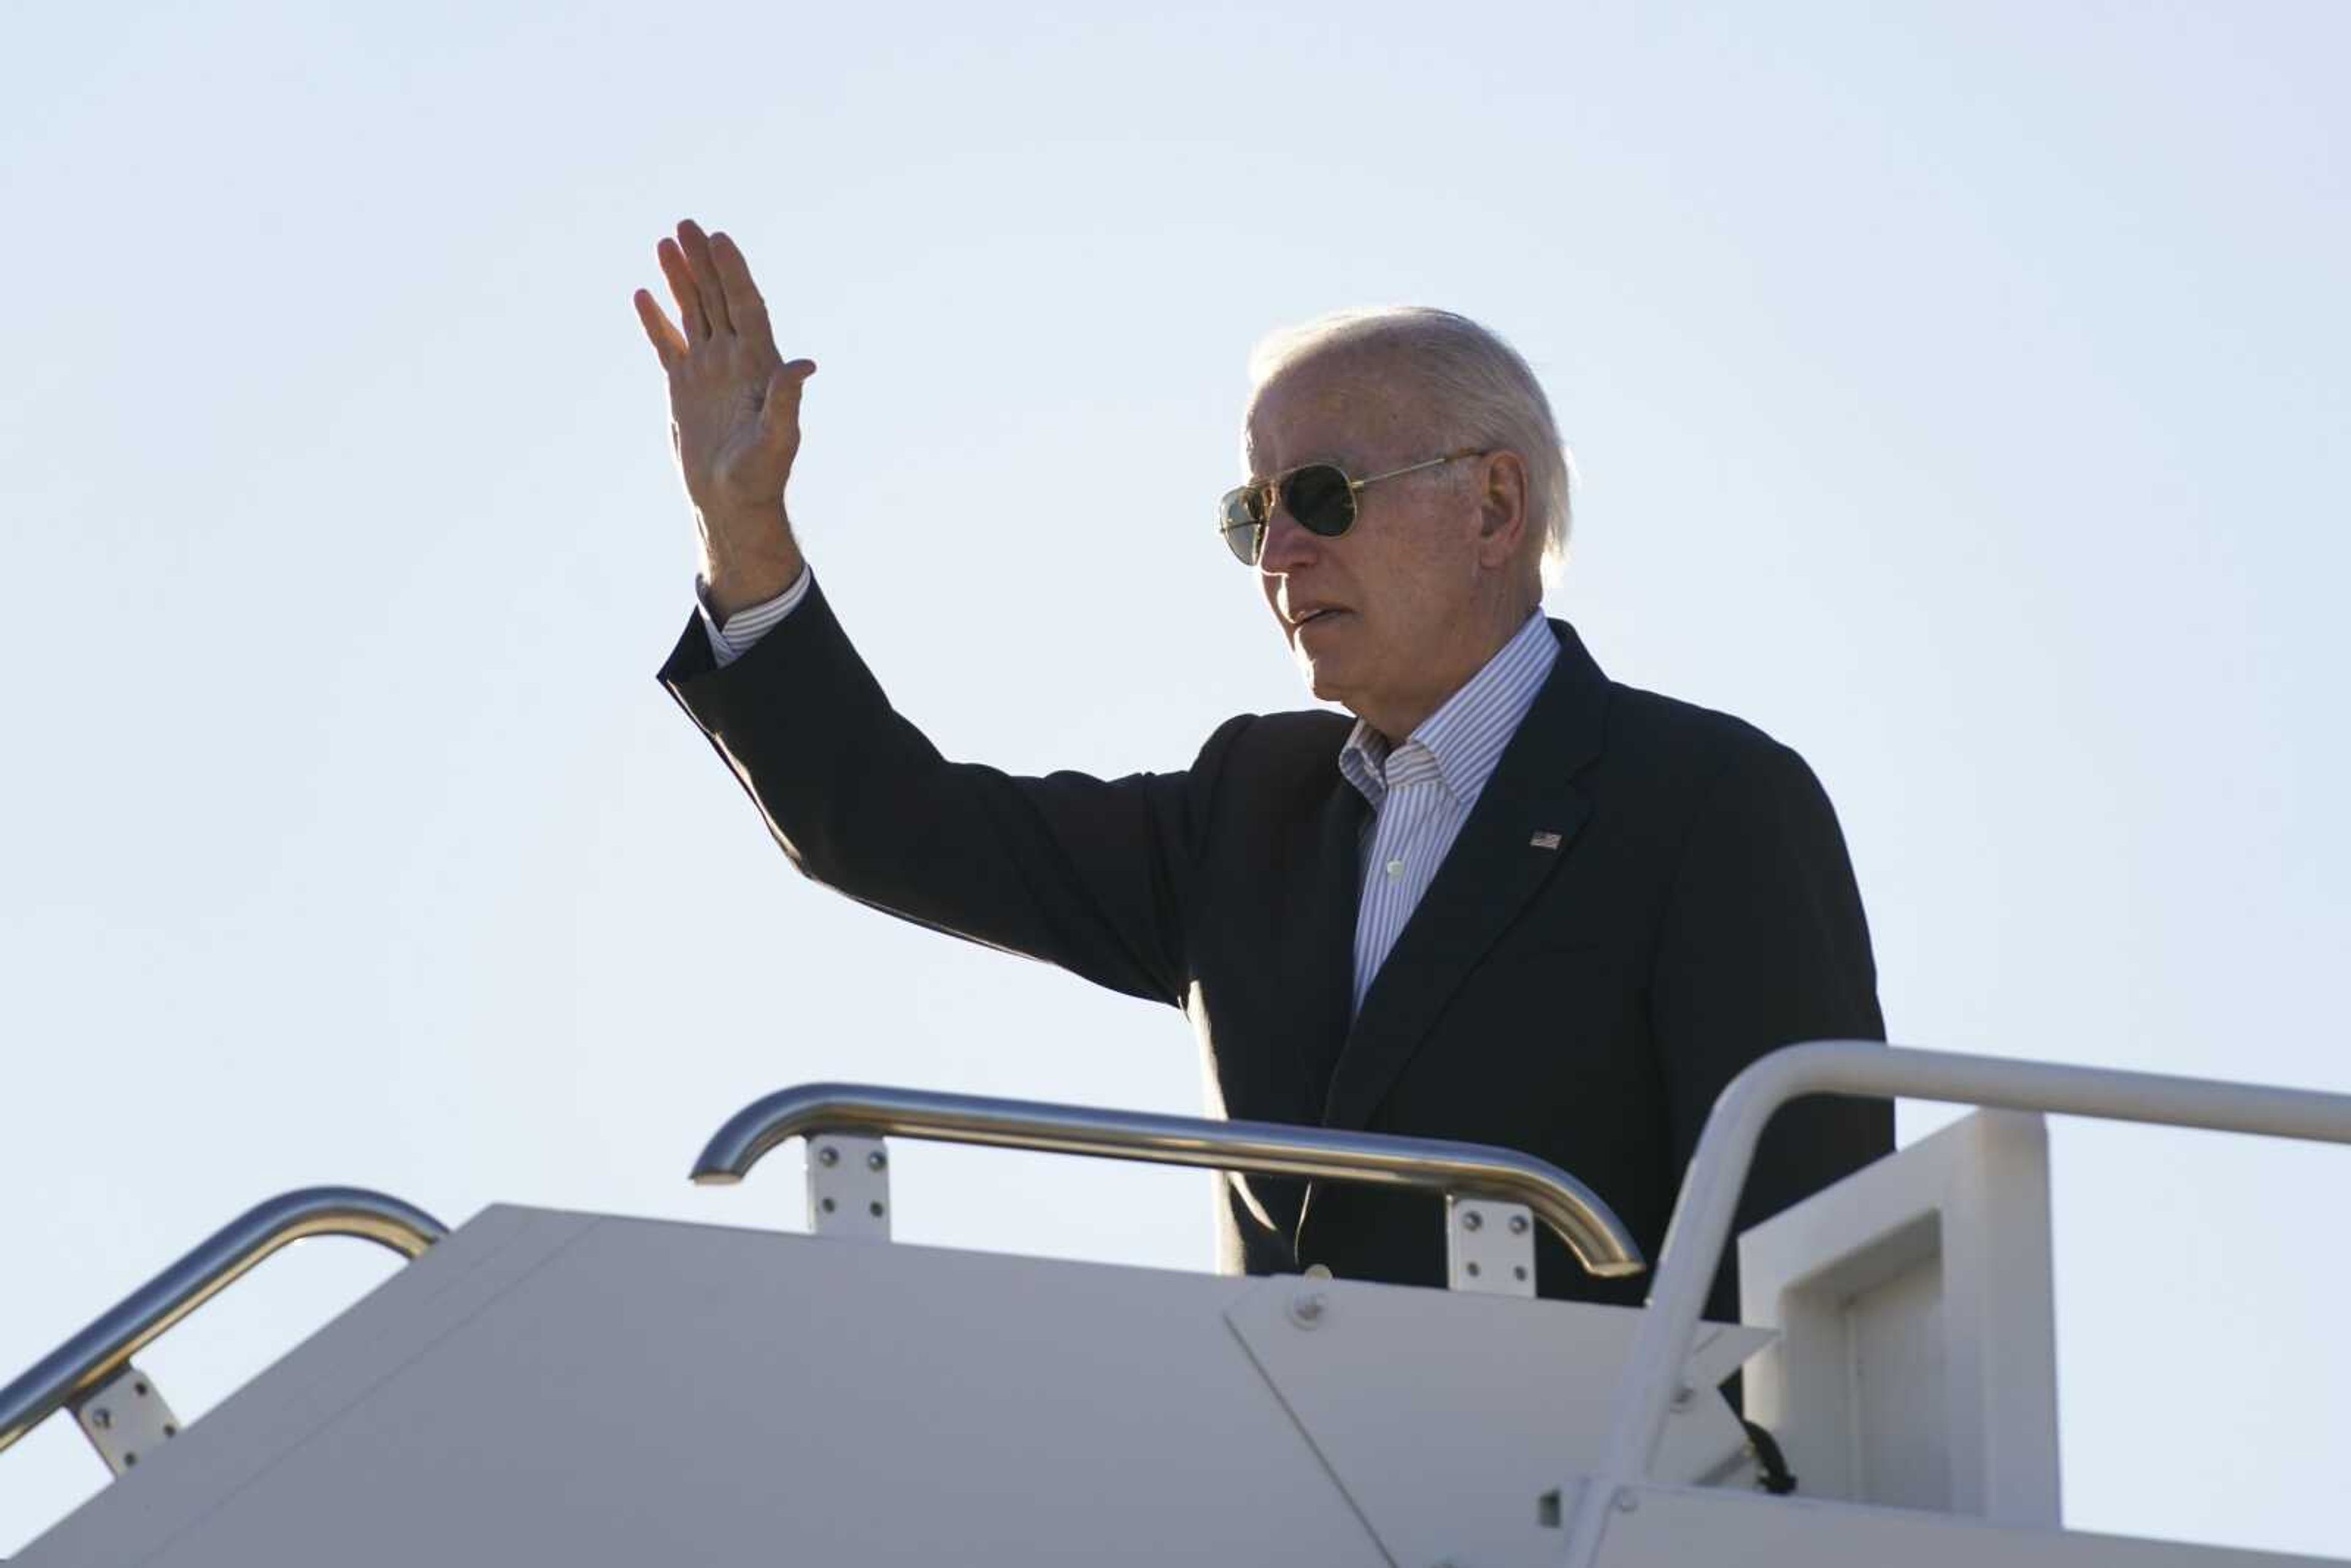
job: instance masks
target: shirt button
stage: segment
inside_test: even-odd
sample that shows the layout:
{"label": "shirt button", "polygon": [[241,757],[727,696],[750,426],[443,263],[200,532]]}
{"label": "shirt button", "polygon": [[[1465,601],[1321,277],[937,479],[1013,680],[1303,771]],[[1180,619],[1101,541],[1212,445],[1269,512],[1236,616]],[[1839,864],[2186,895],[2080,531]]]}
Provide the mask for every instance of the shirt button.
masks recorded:
{"label": "shirt button", "polygon": [[1394,879],[1401,878],[1405,871],[1405,862],[1401,859],[1392,859],[1385,864],[1385,872],[1389,878]]}

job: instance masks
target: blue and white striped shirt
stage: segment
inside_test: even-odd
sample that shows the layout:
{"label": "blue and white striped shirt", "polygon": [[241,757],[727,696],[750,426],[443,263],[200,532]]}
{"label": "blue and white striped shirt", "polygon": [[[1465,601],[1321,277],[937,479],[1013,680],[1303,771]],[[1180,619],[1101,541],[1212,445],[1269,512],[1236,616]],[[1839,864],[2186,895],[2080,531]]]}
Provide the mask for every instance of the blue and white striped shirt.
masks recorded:
{"label": "blue and white striped shirt", "polygon": [[[1359,719],[1337,758],[1342,776],[1365,797],[1373,810],[1363,837],[1363,883],[1354,947],[1353,1008],[1359,1010],[1374,979],[1421,899],[1557,659],[1557,642],[1538,609],[1479,672],[1392,750],[1381,734]],[[804,600],[812,580],[807,568],[783,594],[718,621],[697,581],[696,599],[716,662],[722,667],[737,658]]]}
{"label": "blue and white striped shirt", "polygon": [[1363,882],[1354,948],[1353,1009],[1359,1011],[1371,985],[1427,888],[1556,661],[1559,644],[1538,610],[1479,672],[1391,750],[1385,737],[1360,718],[1338,758],[1339,771],[1370,802],[1373,815],[1364,827]]}
{"label": "blue and white striped shirt", "polygon": [[706,595],[706,586],[697,573],[695,587],[696,603],[716,665],[723,668],[740,656],[803,601],[813,580],[810,570],[804,564],[801,572],[784,592],[766,601],[739,610],[722,621],[712,612]]}

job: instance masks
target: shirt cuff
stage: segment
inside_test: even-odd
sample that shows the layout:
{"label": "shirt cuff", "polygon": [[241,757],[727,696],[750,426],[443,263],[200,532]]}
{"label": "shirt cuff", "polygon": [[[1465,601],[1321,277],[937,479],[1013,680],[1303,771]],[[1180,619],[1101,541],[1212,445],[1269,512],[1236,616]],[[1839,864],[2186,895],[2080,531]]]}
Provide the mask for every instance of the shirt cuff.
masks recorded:
{"label": "shirt cuff", "polygon": [[758,640],[798,607],[806,596],[813,579],[807,564],[789,589],[768,601],[744,608],[720,621],[713,612],[707,596],[707,585],[697,573],[694,587],[695,601],[716,665],[723,668],[749,650]]}

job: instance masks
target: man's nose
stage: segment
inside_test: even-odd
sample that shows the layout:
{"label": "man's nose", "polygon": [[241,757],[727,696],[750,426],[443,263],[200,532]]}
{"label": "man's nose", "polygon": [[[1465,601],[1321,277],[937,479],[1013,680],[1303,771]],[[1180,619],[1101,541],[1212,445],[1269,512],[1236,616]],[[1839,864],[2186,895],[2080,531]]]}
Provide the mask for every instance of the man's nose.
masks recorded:
{"label": "man's nose", "polygon": [[1276,508],[1269,519],[1259,565],[1260,570],[1270,575],[1290,572],[1313,562],[1322,542],[1320,538],[1300,525],[1284,506]]}

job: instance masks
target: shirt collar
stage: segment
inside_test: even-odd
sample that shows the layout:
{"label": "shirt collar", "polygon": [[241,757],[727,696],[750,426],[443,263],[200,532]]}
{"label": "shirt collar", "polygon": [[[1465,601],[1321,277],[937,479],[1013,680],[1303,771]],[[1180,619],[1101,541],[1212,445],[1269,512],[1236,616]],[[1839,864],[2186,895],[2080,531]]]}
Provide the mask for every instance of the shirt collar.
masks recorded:
{"label": "shirt collar", "polygon": [[[1400,751],[1417,746],[1433,757],[1442,780],[1457,805],[1464,810],[1473,805],[1557,660],[1559,643],[1538,608],[1487,664],[1413,731]],[[1384,737],[1360,717],[1338,757],[1339,771],[1377,810],[1386,797],[1390,748]]]}

